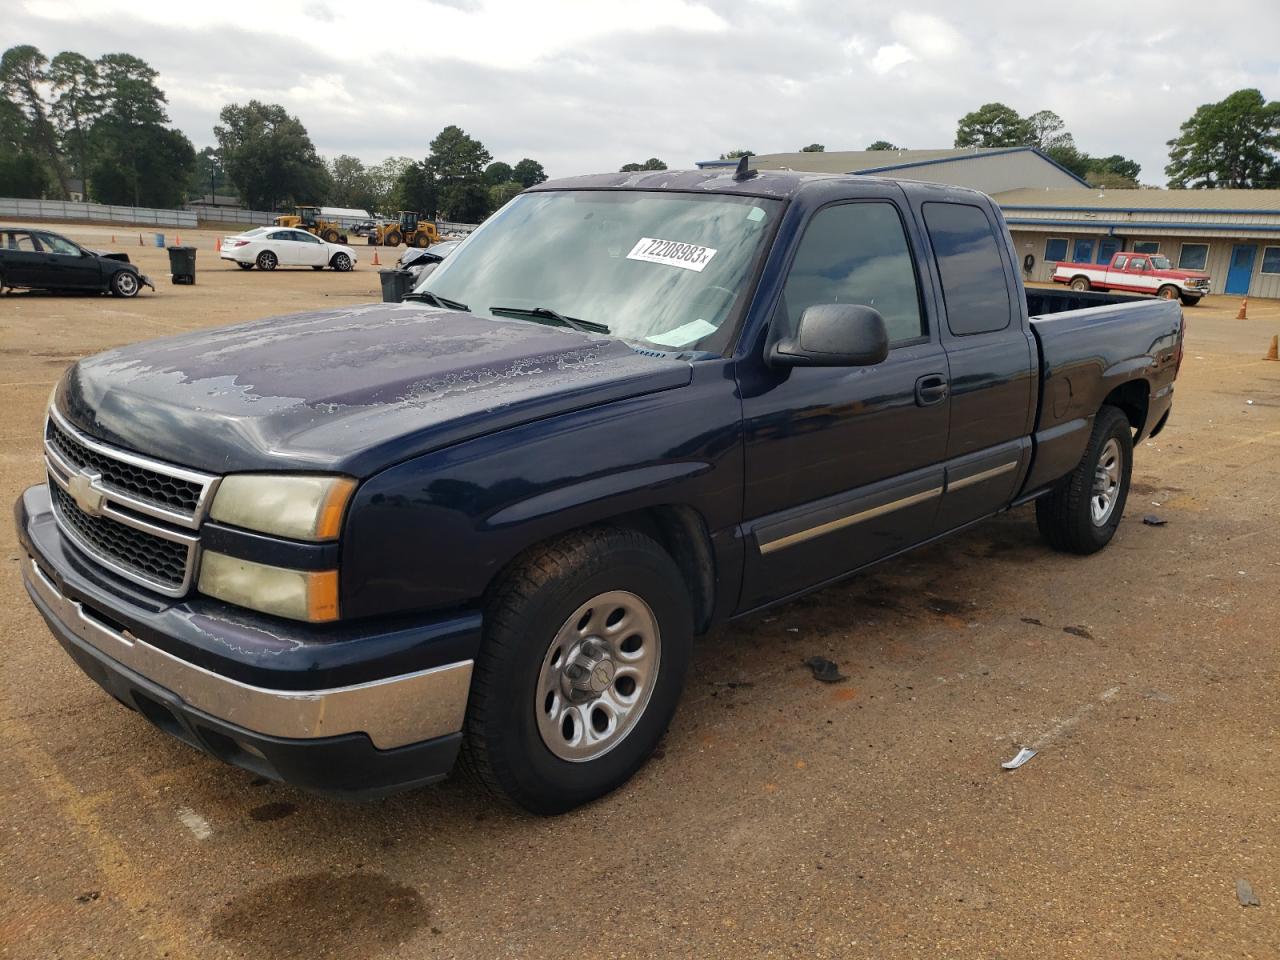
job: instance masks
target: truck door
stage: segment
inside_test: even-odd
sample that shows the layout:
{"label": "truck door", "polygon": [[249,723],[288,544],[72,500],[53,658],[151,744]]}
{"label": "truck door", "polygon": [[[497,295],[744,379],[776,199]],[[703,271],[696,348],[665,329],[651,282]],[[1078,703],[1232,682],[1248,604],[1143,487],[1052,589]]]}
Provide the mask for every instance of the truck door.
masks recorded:
{"label": "truck door", "polygon": [[746,558],[740,609],[748,609],[818,584],[927,538],[941,497],[948,421],[947,363],[931,318],[932,299],[917,270],[921,242],[898,187],[886,184],[865,188],[879,198],[833,203],[816,210],[806,224],[771,318],[770,342],[793,331],[801,314],[810,305],[836,303],[869,305],[883,315],[892,341],[887,360],[873,366],[772,368],[757,351],[738,365],[743,399],[745,458],[744,526]]}
{"label": "truck door", "polygon": [[982,206],[949,200],[922,202],[921,213],[932,249],[944,303],[943,341],[951,374],[950,428],[946,453],[946,487],[934,532],[944,532],[998,510],[1011,500],[1028,465],[1035,409],[1035,346],[1023,319],[1025,307],[1014,302],[1011,291],[1018,290],[1003,225]]}

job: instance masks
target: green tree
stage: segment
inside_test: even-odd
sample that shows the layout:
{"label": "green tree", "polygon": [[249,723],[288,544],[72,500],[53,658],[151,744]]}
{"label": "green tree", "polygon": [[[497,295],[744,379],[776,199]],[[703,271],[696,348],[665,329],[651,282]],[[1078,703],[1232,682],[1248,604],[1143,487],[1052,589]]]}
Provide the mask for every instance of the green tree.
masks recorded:
{"label": "green tree", "polygon": [[815,153],[825,152],[825,145],[818,143],[813,143],[807,146],[802,147],[800,152]]}
{"label": "green tree", "polygon": [[309,204],[322,202],[326,197],[329,184],[329,176],[304,126],[282,106],[251,100],[246,105],[229,104],[220,111],[220,122],[213,130],[231,182],[236,184],[243,199],[256,209],[275,209],[282,204]]}
{"label": "green tree", "polygon": [[655,157],[652,157],[642,163],[629,163],[622,166],[619,172],[658,171],[668,169],[667,163]]}
{"label": "green tree", "polygon": [[541,163],[529,158],[522,158],[513,169],[512,179],[521,184],[524,189],[546,181],[548,177]]}
{"label": "green tree", "polygon": [[1171,186],[1178,188],[1249,188],[1280,185],[1280,103],[1266,100],[1258,89],[1241,89],[1219,102],[1201,105],[1191,117],[1181,125],[1179,137],[1168,142],[1170,161],[1165,168]]}
{"label": "green tree", "polygon": [[444,128],[431,143],[428,163],[434,176],[437,191],[439,211],[443,218],[460,222],[475,222],[487,215],[489,199],[483,171],[493,158],[480,141],[468,135],[457,125],[449,125]]}
{"label": "green tree", "polygon": [[[719,159],[724,160],[728,160],[739,159],[744,156],[756,156],[755,151],[748,149],[734,149],[721,154]],[[643,167],[637,167],[637,169],[643,169]]]}
{"label": "green tree", "polygon": [[28,148],[29,126],[27,119],[18,106],[6,98],[0,96],[0,196],[24,198],[41,198],[49,187],[49,176],[45,165],[39,156]]}
{"label": "green tree", "polygon": [[392,195],[392,202],[381,211],[386,216],[400,209],[416,211],[431,219],[435,219],[438,212],[438,188],[435,176],[429,161],[411,162],[401,172]]}
{"label": "green tree", "polygon": [[874,142],[866,148],[869,151],[894,151],[902,149],[888,141],[882,139]]}
{"label": "green tree", "polygon": [[962,117],[959,122],[954,146],[959,147],[1004,147],[1029,145],[1033,135],[1030,124],[1015,111],[1003,103],[994,102],[986,104]]}
{"label": "green tree", "polygon": [[214,147],[205,147],[196,153],[192,172],[187,187],[188,197],[195,198],[203,197],[211,193],[215,195],[224,195],[235,192],[227,180],[221,157]]}
{"label": "green tree", "polygon": [[523,185],[517,181],[511,180],[503,183],[495,184],[488,187],[488,196],[490,208],[490,212],[495,211],[507,203],[524,189]]}
{"label": "green tree", "polygon": [[100,202],[149,206],[173,206],[181,203],[195,163],[194,149],[184,134],[167,128],[166,96],[154,83],[158,73],[144,61],[127,53],[106,54],[95,63],[100,83],[100,112],[89,132],[93,160],[89,175],[92,197]]}
{"label": "green tree", "polygon": [[333,159],[329,164],[329,172],[332,183],[329,198],[332,204],[340,207],[373,209],[376,202],[376,190],[373,178],[363,162],[353,156],[343,154]]}
{"label": "green tree", "polygon": [[1130,189],[1138,187],[1141,168],[1137,162],[1119,155],[1113,155],[1108,157],[1098,158],[1090,158],[1088,168],[1082,176],[1091,186],[1115,189]]}
{"label": "green tree", "polygon": [[[413,164],[412,158],[399,156],[388,158],[368,169],[374,190],[374,198],[372,210],[387,215],[400,209],[399,189],[402,176]],[[411,206],[403,209],[416,209]]]}
{"label": "green tree", "polygon": [[496,161],[485,167],[484,176],[486,184],[492,186],[514,180],[514,171],[511,165],[502,161]]}
{"label": "green tree", "polygon": [[51,109],[51,116],[60,136],[62,152],[71,159],[75,173],[83,182],[86,178],[91,156],[90,129],[102,112],[104,105],[103,87],[97,66],[92,60],[76,52],[65,51],[56,55],[51,62],[48,74],[49,83],[56,96]]}
{"label": "green tree", "polygon": [[1041,110],[1024,119],[1028,130],[1026,144],[1044,151],[1069,147],[1074,149],[1074,141],[1072,135],[1066,131],[1064,122],[1059,115],[1050,110]]}
{"label": "green tree", "polygon": [[68,176],[58,144],[56,131],[50,119],[41,91],[48,83],[48,60],[35,46],[19,45],[7,49],[0,57],[0,96],[12,102],[25,118],[26,151],[39,158],[50,170],[57,182],[61,198],[66,198]]}

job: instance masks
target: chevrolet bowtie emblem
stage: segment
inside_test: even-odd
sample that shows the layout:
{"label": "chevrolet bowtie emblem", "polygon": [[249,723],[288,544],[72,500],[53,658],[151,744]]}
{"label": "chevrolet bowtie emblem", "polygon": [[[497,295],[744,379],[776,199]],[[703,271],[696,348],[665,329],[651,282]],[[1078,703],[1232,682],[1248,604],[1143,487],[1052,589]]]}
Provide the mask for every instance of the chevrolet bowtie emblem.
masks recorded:
{"label": "chevrolet bowtie emblem", "polygon": [[98,478],[98,474],[89,474],[81,472],[71,476],[68,482],[68,492],[82,511],[90,516],[96,517],[101,515],[104,495],[93,487],[93,482]]}

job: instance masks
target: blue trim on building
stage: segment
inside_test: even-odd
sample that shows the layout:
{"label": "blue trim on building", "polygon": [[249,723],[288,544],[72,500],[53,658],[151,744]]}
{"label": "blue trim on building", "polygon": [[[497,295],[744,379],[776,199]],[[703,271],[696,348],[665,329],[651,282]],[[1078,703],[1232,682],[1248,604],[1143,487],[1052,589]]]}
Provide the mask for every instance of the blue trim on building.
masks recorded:
{"label": "blue trim on building", "polygon": [[1238,209],[1234,210],[1206,208],[1143,207],[1139,208],[1127,207],[1094,207],[1047,205],[1001,204],[1002,209],[1024,211],[1092,212],[1099,213],[1127,213],[1131,214],[1157,212],[1172,212],[1184,214],[1233,215],[1248,216],[1273,216],[1280,219],[1280,209]]}
{"label": "blue trim on building", "polygon": [[1059,227],[1087,227],[1102,230],[1121,228],[1138,230],[1151,229],[1184,230],[1189,232],[1206,231],[1214,231],[1231,234],[1239,232],[1280,234],[1280,222],[1274,226],[1134,221],[1119,221],[1119,222],[1006,217],[1006,223],[1020,225],[1035,225]]}

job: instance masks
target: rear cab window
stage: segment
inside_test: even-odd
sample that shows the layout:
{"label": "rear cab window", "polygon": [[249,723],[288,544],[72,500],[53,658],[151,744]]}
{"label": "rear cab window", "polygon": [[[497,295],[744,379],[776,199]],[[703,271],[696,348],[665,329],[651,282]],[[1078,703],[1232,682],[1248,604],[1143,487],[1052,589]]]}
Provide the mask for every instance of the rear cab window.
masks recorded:
{"label": "rear cab window", "polygon": [[934,201],[923,203],[922,209],[940,278],[949,328],[953,336],[965,336],[998,331],[1008,328],[1012,322],[1013,310],[1000,240],[985,211],[974,205]]}
{"label": "rear cab window", "polygon": [[901,216],[895,205],[886,201],[857,201],[832,205],[818,211],[809,222],[790,269],[779,306],[779,318],[788,334],[793,334],[805,309],[816,304],[843,304],[871,306],[885,319],[891,345],[915,341],[927,335],[914,263]]}

